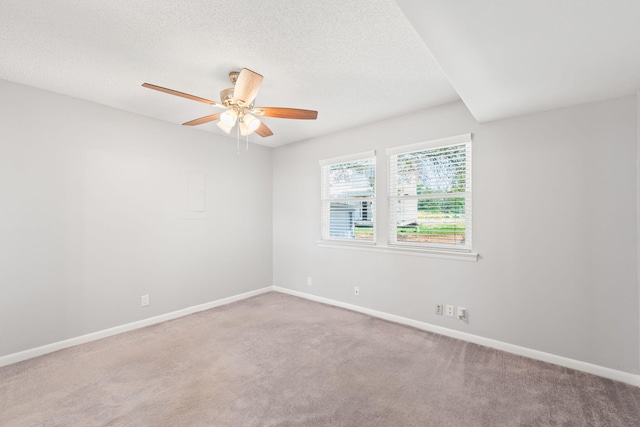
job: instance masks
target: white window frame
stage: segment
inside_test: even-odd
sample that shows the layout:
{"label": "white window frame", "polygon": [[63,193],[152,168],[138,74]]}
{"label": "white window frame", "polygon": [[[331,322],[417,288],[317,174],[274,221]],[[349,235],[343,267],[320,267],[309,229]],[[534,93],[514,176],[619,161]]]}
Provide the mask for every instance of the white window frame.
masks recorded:
{"label": "white window frame", "polygon": [[[388,198],[389,226],[389,247],[404,247],[414,249],[471,252],[472,246],[472,134],[461,135],[391,148],[386,150],[387,160],[389,192]],[[465,144],[466,148],[465,162],[467,179],[466,191],[462,193],[435,193],[426,195],[406,196],[399,196],[394,193],[396,189],[396,183],[394,162],[397,161],[397,155],[447,147]],[[465,199],[465,240],[464,245],[441,244],[435,243],[403,242],[397,241],[396,205],[397,200],[439,198],[445,198],[452,197]]]}
{"label": "white window frame", "polygon": [[[321,242],[326,242],[350,245],[359,245],[370,246],[376,244],[377,234],[377,160],[375,151],[368,151],[359,153],[327,159],[320,161],[321,201],[321,231],[320,229]],[[327,169],[333,165],[352,162],[362,161],[365,160],[373,160],[373,165],[376,179],[374,187],[374,195],[371,197],[365,197],[338,199],[330,199],[329,194],[330,187],[329,176]],[[373,239],[369,240],[360,240],[353,238],[339,238],[330,236],[330,209],[332,200],[344,202],[372,202]]]}

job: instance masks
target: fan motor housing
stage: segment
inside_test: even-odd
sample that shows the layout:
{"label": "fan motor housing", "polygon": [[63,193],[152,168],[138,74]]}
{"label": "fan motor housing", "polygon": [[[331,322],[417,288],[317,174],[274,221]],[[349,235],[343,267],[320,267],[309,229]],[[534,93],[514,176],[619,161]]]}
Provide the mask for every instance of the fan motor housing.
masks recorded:
{"label": "fan motor housing", "polygon": [[220,98],[222,103],[226,105],[232,102],[234,93],[234,88],[226,88],[228,89],[223,89],[220,93]]}

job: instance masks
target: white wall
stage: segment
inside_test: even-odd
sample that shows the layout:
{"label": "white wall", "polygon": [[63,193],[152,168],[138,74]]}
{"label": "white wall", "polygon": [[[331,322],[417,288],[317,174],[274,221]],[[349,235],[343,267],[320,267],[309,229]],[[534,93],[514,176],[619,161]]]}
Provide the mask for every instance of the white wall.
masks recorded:
{"label": "white wall", "polygon": [[[308,293],[606,367],[633,373],[639,373],[639,336],[637,266],[636,145],[638,118],[636,96],[611,100],[479,125],[462,103],[455,103],[328,136],[276,148],[273,154],[274,259],[274,285]],[[378,151],[379,233],[385,242],[387,172],[384,148],[473,132],[473,244],[480,257],[478,263],[404,255],[318,247],[320,224],[319,160],[374,149]],[[469,323],[433,314],[436,302],[468,307]],[[360,286],[360,297],[353,296],[353,285]],[[306,286],[306,276],[313,277],[313,287]]]}
{"label": "white wall", "polygon": [[[255,145],[237,155],[235,142],[219,136],[0,80],[0,356],[63,340],[272,285],[271,149]],[[185,219],[192,215],[185,210],[183,176],[187,170],[207,173],[206,219]],[[150,293],[151,305],[141,309],[139,296]]]}
{"label": "white wall", "polygon": [[[632,373],[639,373],[640,321],[638,316],[636,170],[639,111],[635,96],[479,125],[460,102],[273,150],[254,145],[237,156],[234,143],[225,138],[0,80],[0,356],[86,334],[273,284]],[[318,247],[320,210],[318,160],[373,149],[378,150],[379,220],[385,221],[386,166],[383,148],[470,132],[474,132],[474,250],[481,254],[478,263]],[[191,220],[184,207],[183,174],[188,170],[207,173],[207,218]],[[470,318],[468,323],[432,314],[436,302],[467,306]],[[151,294],[151,306],[140,308],[140,294]],[[356,283],[362,289],[359,298],[352,294]],[[313,287],[306,286],[306,276],[313,277]],[[382,241],[386,240],[386,229],[379,227]]]}

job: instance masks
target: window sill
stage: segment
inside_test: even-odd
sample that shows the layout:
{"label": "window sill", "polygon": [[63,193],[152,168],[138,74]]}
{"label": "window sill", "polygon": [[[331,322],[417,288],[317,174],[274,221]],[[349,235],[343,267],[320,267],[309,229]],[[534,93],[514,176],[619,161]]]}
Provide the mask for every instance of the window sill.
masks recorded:
{"label": "window sill", "polygon": [[335,248],[353,250],[368,251],[382,253],[388,253],[404,255],[422,256],[435,258],[457,260],[472,262],[478,262],[479,253],[474,252],[467,252],[450,250],[430,249],[418,249],[405,247],[391,246],[381,246],[371,242],[358,242],[360,243],[330,241],[322,240],[317,242],[318,247],[329,248]]}

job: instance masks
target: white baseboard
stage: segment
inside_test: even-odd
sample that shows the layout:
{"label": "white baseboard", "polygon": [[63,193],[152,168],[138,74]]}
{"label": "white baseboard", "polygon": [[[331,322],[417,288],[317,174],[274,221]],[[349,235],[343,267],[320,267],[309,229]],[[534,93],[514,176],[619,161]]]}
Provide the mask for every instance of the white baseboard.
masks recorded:
{"label": "white baseboard", "polygon": [[88,334],[0,357],[0,367],[43,355],[66,348],[108,337],[114,335],[174,319],[194,313],[234,302],[271,291],[275,291],[347,309],[423,330],[489,347],[538,360],[581,371],[640,387],[640,375],[629,373],[536,350],[483,337],[387,313],[302,292],[276,286],[270,286],[203,304],[194,306],[146,319]]}
{"label": "white baseboard", "polygon": [[43,355],[66,348],[93,341],[114,335],[163,322],[185,316],[190,314],[209,309],[272,291],[272,286],[271,286],[248,292],[179,310],[142,320],[88,334],[46,345],[0,357],[0,367]]}
{"label": "white baseboard", "polygon": [[629,373],[544,352],[475,335],[415,320],[351,304],[277,286],[273,286],[273,290],[279,292],[347,309],[408,326],[427,331],[496,349],[542,361],[573,369],[640,387],[640,375]]}

